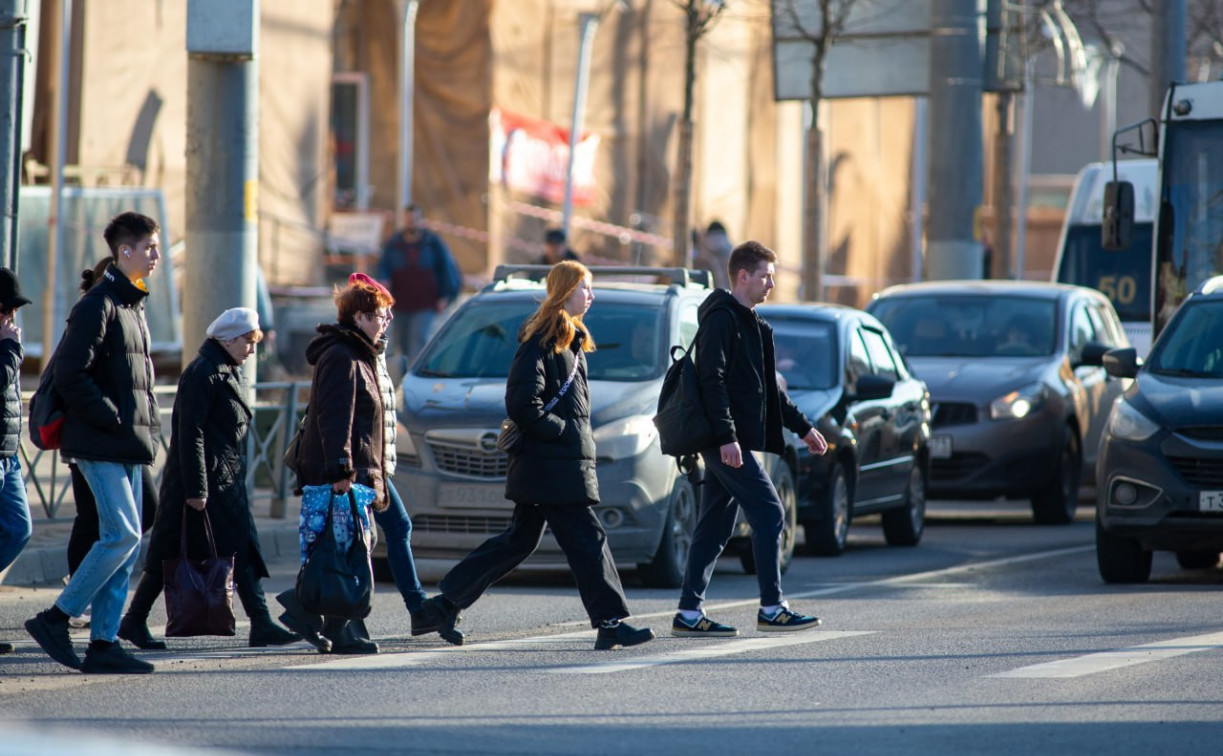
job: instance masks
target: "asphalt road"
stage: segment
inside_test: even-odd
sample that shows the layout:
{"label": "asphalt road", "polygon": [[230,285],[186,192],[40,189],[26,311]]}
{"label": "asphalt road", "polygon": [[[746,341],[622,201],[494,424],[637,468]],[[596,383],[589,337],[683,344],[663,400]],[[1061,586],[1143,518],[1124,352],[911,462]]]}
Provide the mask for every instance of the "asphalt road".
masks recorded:
{"label": "asphalt road", "polygon": [[[1223,569],[1183,573],[1169,554],[1157,554],[1150,584],[1106,587],[1097,576],[1088,506],[1071,527],[1032,526],[1024,505],[935,505],[924,541],[918,548],[888,549],[877,524],[855,522],[847,554],[834,559],[797,558],[783,582],[793,606],[825,619],[818,631],[764,636],[754,629],[755,580],[743,574],[736,559],[723,560],[711,589],[709,614],[744,631],[737,639],[677,639],[667,634],[677,592],[626,585],[637,621],[654,627],[658,640],[626,651],[598,652],[571,582],[557,572],[523,574],[495,588],[465,616],[469,645],[454,649],[435,638],[409,639],[406,614],[390,584],[381,588],[370,626],[384,653],[362,657],[321,656],[303,644],[268,651],[244,649],[245,627],[235,639],[171,640],[172,651],[146,654],[159,671],[144,677],[85,677],[51,663],[19,629],[21,621],[53,600],[56,591],[0,588],[0,636],[18,640],[18,653],[0,659],[0,753],[161,754],[192,746],[261,754],[566,754],[1007,753],[1218,754],[1223,733],[1223,621],[1219,614]],[[271,593],[291,584],[293,565],[281,564],[267,587]]]}

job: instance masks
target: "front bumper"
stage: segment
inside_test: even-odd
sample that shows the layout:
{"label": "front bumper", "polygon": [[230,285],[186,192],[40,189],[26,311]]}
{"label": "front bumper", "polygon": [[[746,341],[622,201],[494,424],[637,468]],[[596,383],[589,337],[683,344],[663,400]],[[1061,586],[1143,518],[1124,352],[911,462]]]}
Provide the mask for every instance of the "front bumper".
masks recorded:
{"label": "front bumper", "polygon": [[[939,458],[932,454],[928,495],[932,498],[957,499],[980,499],[997,497],[1022,498],[1030,496],[1049,483],[1056,470],[1061,451],[1061,436],[1065,423],[1061,413],[1047,402],[1040,411],[1021,419],[989,420],[987,407],[978,407],[976,422],[941,426],[930,431],[932,439],[941,436],[950,437],[951,456]],[[931,450],[938,448],[937,441],[931,441]]]}
{"label": "front bumper", "polygon": [[1106,436],[1101,445],[1097,469],[1097,516],[1104,529],[1113,534],[1137,539],[1148,549],[1175,550],[1223,550],[1223,511],[1203,511],[1203,492],[1223,492],[1223,442],[1198,442],[1175,433],[1160,433],[1151,439],[1141,442],[1120,441]]}

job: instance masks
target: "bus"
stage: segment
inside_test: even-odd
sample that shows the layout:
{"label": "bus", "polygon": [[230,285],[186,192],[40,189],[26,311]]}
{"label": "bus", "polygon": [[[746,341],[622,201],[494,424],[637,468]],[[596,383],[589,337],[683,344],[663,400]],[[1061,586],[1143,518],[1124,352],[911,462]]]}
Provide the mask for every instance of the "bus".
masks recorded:
{"label": "bus", "polygon": [[1105,210],[1111,220],[1103,228],[1102,245],[1113,254],[1127,255],[1133,250],[1148,250],[1151,274],[1149,315],[1154,339],[1187,295],[1208,279],[1223,272],[1223,80],[1188,84],[1173,84],[1168,91],[1159,121],[1152,119],[1119,131],[1117,137],[1130,130],[1142,134],[1144,125],[1153,125],[1158,133],[1150,140],[1139,138],[1139,145],[1157,144],[1157,197],[1153,237],[1148,244],[1139,236],[1137,185],[1123,179],[1106,187]]}
{"label": "bus", "polygon": [[1158,162],[1155,158],[1116,162],[1117,178],[1133,184],[1135,203],[1134,221],[1130,248],[1121,251],[1106,250],[1102,244],[1102,227],[1105,183],[1113,180],[1113,163],[1089,163],[1079,173],[1074,182],[1059,240],[1053,272],[1053,281],[1097,289],[1107,296],[1117,312],[1130,342],[1144,356],[1151,344],[1151,291],[1152,287],[1151,258],[1157,192]]}

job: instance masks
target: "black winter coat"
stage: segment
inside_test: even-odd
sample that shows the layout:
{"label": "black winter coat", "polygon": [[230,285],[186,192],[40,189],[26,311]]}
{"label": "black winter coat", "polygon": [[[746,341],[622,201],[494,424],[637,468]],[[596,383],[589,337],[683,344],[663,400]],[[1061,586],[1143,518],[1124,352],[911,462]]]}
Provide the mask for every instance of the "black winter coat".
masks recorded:
{"label": "black winter coat", "polygon": [[113,266],[108,267],[100,281],[81,297],[71,311],[54,364],[54,385],[67,404],[60,452],[67,458],[128,464],[152,464],[160,439],[160,423],[157,403],[153,393],[154,373],[149,353],[150,339],[145,318],[144,300],[148,292],[134,284]]}
{"label": "black winter coat", "polygon": [[[521,428],[524,436],[522,448],[510,455],[506,485],[506,498],[517,503],[590,506],[600,503],[596,471],[596,449],[591,430],[589,389],[585,356],[578,346],[582,340],[580,333],[569,349],[557,354],[551,344],[545,344],[537,337],[521,342],[509,370],[505,401],[508,416]],[[546,414],[543,407],[558,393],[573,369],[576,359],[578,370],[573,382],[558,403]]]}
{"label": "black winter coat", "polygon": [[0,343],[0,379],[3,383],[3,409],[0,442],[0,457],[7,458],[18,453],[21,439],[23,408],[20,390],[20,369],[23,359],[23,349],[20,343],[12,339],[2,339]]}
{"label": "black winter coat", "polygon": [[737,441],[743,449],[781,454],[785,448],[783,426],[803,437],[814,427],[777,384],[772,327],[753,310],[742,305],[728,291],[714,290],[701,306],[698,315],[700,326],[697,334],[695,355],[703,402],[719,446]]}
{"label": "black winter coat", "polygon": [[306,424],[299,449],[298,481],[300,485],[329,485],[345,478],[372,488],[377,492],[375,507],[381,510],[385,505],[383,409],[376,362],[379,347],[354,325],[341,323],[318,326],[319,335],[312,340],[306,350],[307,361],[314,367]]}
{"label": "black winter coat", "polygon": [[[216,340],[206,339],[198,354],[181,375],[174,402],[171,439],[160,490],[160,499],[146,557],[145,570],[158,575],[162,560],[179,557],[182,525],[187,498],[204,498],[219,556],[234,556],[237,570],[249,562],[259,578],[269,576],[262,556],[246,487],[248,435],[252,413],[246,401],[247,385],[240,369]],[[188,553],[194,559],[208,555],[201,515],[194,510],[187,511]]]}

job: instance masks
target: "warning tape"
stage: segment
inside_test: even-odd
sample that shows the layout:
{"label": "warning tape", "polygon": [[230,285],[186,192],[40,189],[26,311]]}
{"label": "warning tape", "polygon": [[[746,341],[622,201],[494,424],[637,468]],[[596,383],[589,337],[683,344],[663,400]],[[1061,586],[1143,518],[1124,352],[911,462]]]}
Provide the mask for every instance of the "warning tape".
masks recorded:
{"label": "warning tape", "polygon": [[[660,235],[589,219],[575,216],[570,219],[571,225],[580,228],[616,238],[623,244],[636,242],[670,250],[673,245],[672,239]],[[504,204],[509,210],[525,215],[557,223],[563,221],[563,212],[516,201],[509,201]]]}

